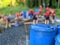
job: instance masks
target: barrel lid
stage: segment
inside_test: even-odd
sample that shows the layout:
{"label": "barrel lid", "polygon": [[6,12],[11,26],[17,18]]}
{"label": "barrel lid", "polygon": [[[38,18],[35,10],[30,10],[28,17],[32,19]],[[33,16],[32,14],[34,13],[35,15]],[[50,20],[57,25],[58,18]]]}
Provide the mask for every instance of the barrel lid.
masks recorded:
{"label": "barrel lid", "polygon": [[52,25],[50,24],[33,24],[30,26],[36,25],[34,26],[46,27],[52,27]]}
{"label": "barrel lid", "polygon": [[56,39],[57,40],[60,42],[60,34],[59,34]]}
{"label": "barrel lid", "polygon": [[52,28],[44,27],[39,26],[35,25],[31,25],[30,29],[31,27],[31,30],[38,31],[55,31],[53,27]]}

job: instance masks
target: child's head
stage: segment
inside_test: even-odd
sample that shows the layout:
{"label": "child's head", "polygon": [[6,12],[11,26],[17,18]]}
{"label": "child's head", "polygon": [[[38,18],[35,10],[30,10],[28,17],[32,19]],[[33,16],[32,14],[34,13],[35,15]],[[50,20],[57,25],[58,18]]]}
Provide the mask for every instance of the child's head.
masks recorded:
{"label": "child's head", "polygon": [[50,8],[48,7],[47,6],[46,11],[50,11]]}
{"label": "child's head", "polygon": [[18,13],[16,13],[16,17],[19,17],[20,14]]}
{"label": "child's head", "polygon": [[24,15],[23,14],[23,12],[20,12],[20,16]]}
{"label": "child's head", "polygon": [[43,8],[42,4],[41,6],[40,4],[40,8]]}

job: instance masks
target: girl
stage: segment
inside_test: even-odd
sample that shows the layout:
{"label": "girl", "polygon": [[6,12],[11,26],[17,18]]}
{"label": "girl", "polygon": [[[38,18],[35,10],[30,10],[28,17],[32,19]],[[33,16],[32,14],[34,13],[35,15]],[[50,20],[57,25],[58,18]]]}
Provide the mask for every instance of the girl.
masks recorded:
{"label": "girl", "polygon": [[6,26],[5,28],[7,28],[9,27],[9,23],[10,19],[9,21],[8,16],[4,16],[4,19]]}
{"label": "girl", "polygon": [[40,5],[39,12],[39,14],[41,14],[43,9],[43,7],[44,6]]}
{"label": "girl", "polygon": [[55,9],[51,9],[51,11],[52,23],[54,23],[55,16],[56,14],[55,13]]}
{"label": "girl", "polygon": [[45,24],[49,24],[50,16],[50,9],[48,8],[46,8],[46,11],[44,15],[45,19]]}
{"label": "girl", "polygon": [[16,23],[20,22],[19,21],[19,19],[20,13],[16,13],[15,22]]}

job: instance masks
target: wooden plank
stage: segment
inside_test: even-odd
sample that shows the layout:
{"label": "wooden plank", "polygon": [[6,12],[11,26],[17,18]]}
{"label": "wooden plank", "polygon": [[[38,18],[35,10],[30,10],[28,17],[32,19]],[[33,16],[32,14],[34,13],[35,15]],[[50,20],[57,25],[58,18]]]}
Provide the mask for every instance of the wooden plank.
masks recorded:
{"label": "wooden plank", "polygon": [[33,22],[24,22],[24,24],[33,24]]}

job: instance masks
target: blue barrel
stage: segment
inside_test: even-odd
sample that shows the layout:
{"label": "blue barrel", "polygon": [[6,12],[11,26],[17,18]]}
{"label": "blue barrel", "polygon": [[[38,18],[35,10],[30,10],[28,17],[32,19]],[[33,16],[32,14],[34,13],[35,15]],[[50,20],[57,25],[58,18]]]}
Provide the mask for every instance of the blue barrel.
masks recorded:
{"label": "blue barrel", "polygon": [[56,37],[55,41],[56,39],[55,44],[56,45],[60,45],[60,34]]}
{"label": "blue barrel", "polygon": [[35,26],[31,25],[30,30],[30,45],[54,45],[55,43],[56,30],[52,29],[53,28],[48,28],[37,26]]}
{"label": "blue barrel", "polygon": [[60,33],[60,25],[57,26],[58,32],[59,35]]}
{"label": "blue barrel", "polygon": [[38,26],[48,28],[53,26],[50,24],[33,24],[33,26]]}
{"label": "blue barrel", "polygon": [[23,11],[23,17],[26,18],[27,18],[27,11]]}

